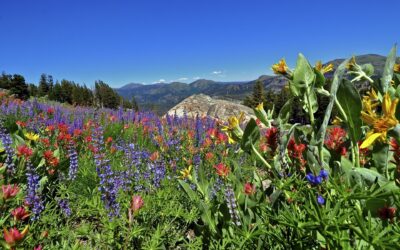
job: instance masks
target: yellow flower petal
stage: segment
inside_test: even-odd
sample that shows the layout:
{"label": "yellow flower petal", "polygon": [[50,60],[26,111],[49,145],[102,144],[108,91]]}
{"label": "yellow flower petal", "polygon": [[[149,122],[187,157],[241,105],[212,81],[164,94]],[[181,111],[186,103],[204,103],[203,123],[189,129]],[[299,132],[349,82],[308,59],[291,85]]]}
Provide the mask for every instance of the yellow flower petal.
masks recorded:
{"label": "yellow flower petal", "polygon": [[379,138],[382,134],[383,133],[373,133],[369,135],[367,135],[367,137],[361,145],[360,148],[362,149],[367,148],[371,145],[372,145],[375,140]]}

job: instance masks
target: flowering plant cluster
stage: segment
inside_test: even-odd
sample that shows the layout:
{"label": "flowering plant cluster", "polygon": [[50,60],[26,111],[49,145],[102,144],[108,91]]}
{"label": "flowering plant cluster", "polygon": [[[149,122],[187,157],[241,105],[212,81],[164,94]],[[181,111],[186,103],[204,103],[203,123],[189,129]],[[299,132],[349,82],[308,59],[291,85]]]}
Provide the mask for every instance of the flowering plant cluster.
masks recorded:
{"label": "flowering plant cluster", "polygon": [[[367,248],[398,249],[400,233],[398,208],[400,204],[400,115],[398,104],[400,96],[400,67],[396,60],[396,47],[388,55],[382,75],[375,75],[371,64],[358,65],[354,57],[336,67],[318,62],[313,67],[301,53],[295,68],[291,69],[283,59],[272,66],[272,70],[287,80],[290,97],[280,110],[265,110],[262,102],[253,110],[257,119],[251,119],[246,123],[242,113],[223,121],[208,117],[167,115],[161,118],[150,112],[137,112],[120,109],[116,110],[75,107],[33,100],[21,101],[0,92],[0,224],[4,230],[0,242],[5,249],[216,249],[363,249]],[[290,118],[295,99],[301,106],[309,124],[292,124]],[[321,96],[329,101],[322,120],[315,119]]]}

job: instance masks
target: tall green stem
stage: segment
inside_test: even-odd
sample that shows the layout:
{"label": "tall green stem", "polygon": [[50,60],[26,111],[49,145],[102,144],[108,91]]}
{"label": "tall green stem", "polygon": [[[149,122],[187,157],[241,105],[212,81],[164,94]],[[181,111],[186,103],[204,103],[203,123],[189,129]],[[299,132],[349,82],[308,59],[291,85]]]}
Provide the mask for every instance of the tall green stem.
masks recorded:
{"label": "tall green stem", "polygon": [[306,95],[308,110],[310,121],[310,125],[311,123],[312,128],[314,128],[315,121],[313,112],[312,107],[310,96],[310,90],[308,87],[306,91]]}

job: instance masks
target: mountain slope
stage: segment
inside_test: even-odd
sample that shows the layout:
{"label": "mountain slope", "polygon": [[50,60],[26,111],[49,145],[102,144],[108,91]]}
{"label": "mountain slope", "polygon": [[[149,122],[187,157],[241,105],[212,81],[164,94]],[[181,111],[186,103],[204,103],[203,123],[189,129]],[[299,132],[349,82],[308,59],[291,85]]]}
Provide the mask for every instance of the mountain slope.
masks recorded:
{"label": "mountain slope", "polygon": [[[121,95],[126,98],[131,98],[133,95],[142,108],[150,108],[155,109],[158,114],[163,114],[171,108],[189,96],[196,94],[204,94],[222,99],[227,99],[233,101],[239,102],[252,92],[254,83],[258,80],[262,81],[267,90],[279,91],[286,83],[286,79],[279,76],[262,75],[258,79],[250,81],[226,82],[217,82],[212,80],[202,79],[197,80],[189,84],[179,82],[165,83],[159,83],[148,85],[133,83],[128,84],[115,90]],[[360,64],[371,63],[375,69],[375,74],[379,75],[381,74],[385,63],[386,57],[374,54],[368,54],[364,55],[356,56],[356,61]],[[336,67],[345,59],[336,59],[326,63],[332,63]],[[328,77],[332,75],[331,73]]]}

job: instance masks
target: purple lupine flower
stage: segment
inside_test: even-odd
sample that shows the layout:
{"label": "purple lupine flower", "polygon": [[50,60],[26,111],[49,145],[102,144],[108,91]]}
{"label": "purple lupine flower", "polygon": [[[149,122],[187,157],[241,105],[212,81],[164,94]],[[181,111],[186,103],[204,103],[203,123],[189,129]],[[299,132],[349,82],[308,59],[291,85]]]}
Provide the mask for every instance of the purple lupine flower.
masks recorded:
{"label": "purple lupine flower", "polygon": [[58,202],[58,204],[64,214],[68,217],[72,214],[69,204],[69,201],[66,199],[60,199]]}
{"label": "purple lupine flower", "polygon": [[42,200],[39,193],[39,181],[40,177],[36,173],[34,168],[29,160],[26,163],[27,188],[27,192],[26,201],[32,209],[33,217],[32,215],[32,220],[35,220],[39,218],[40,214],[44,209],[43,201]]}
{"label": "purple lupine flower", "polygon": [[317,200],[320,205],[324,205],[325,203],[325,199],[320,195],[318,195],[317,198]]}
{"label": "purple lupine flower", "polygon": [[211,190],[210,194],[210,198],[211,200],[215,198],[216,197],[218,192],[220,191],[223,186],[223,180],[219,177],[217,177],[215,182]]}
{"label": "purple lupine flower", "polygon": [[322,180],[322,177],[320,176],[315,176],[311,173],[308,173],[306,176],[307,181],[312,185],[315,186],[321,184]]}
{"label": "purple lupine flower", "polygon": [[196,145],[198,148],[201,144],[202,146],[203,140],[203,128],[200,117],[199,116],[198,114],[196,117],[195,129],[196,135],[195,133],[196,137]]}
{"label": "purple lupine flower", "polygon": [[328,171],[324,169],[320,170],[319,176],[324,179],[327,179],[329,175]]}
{"label": "purple lupine flower", "polygon": [[106,209],[110,212],[107,214],[111,217],[119,216],[119,212],[120,208],[117,198],[119,189],[118,183],[116,180],[114,172],[112,170],[108,160],[106,160],[103,151],[104,151],[103,142],[104,144],[102,127],[96,127],[94,132],[93,141],[98,150],[96,152],[94,156],[95,163],[96,167],[96,171],[100,180],[99,190],[101,194],[101,198],[104,204]]}
{"label": "purple lupine flower", "polygon": [[70,164],[69,169],[69,177],[68,175],[69,180],[75,180],[78,170],[78,157],[75,146],[72,141],[69,145],[68,152]]}
{"label": "purple lupine flower", "polygon": [[8,172],[13,173],[15,172],[15,165],[13,161],[14,154],[15,154],[14,150],[11,145],[12,145],[12,140],[11,136],[7,133],[6,132],[1,123],[0,126],[0,138],[2,142],[2,144],[5,150],[6,156],[5,164]]}
{"label": "purple lupine flower", "polygon": [[237,204],[234,192],[232,186],[229,184],[227,184],[225,188],[225,198],[229,211],[232,221],[235,225],[240,226],[241,224],[239,214],[237,207]]}

